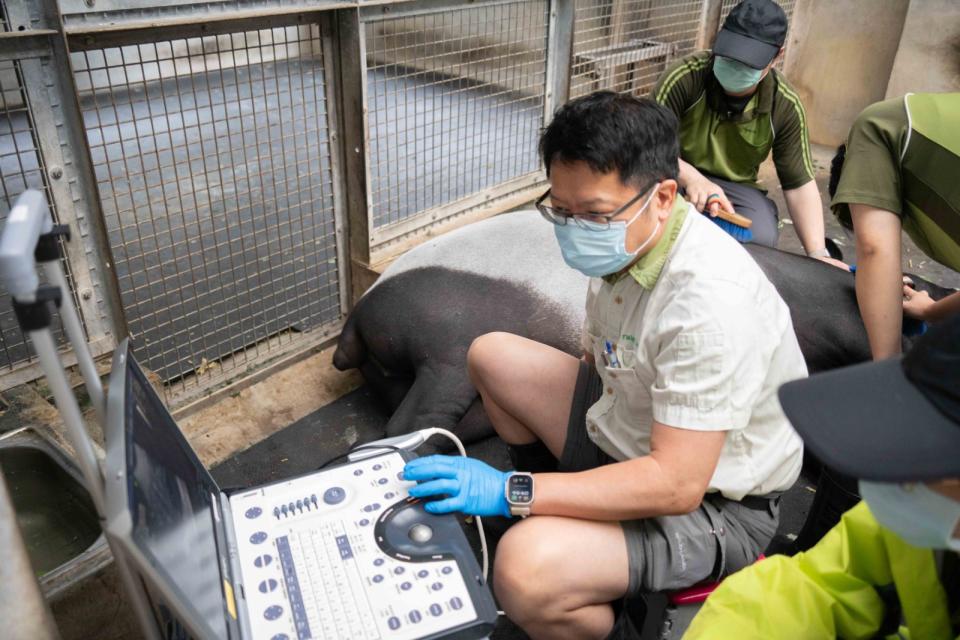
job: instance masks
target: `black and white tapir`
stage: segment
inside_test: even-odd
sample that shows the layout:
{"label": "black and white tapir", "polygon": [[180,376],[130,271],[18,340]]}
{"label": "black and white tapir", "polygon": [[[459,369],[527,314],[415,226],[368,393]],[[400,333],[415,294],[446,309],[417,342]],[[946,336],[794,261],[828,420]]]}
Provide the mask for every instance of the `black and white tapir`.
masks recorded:
{"label": "black and white tapir", "polygon": [[[339,370],[358,368],[392,415],[385,429],[390,436],[432,426],[453,429],[467,443],[493,434],[466,369],[466,353],[473,339],[487,332],[504,331],[525,336],[578,356],[588,278],[564,264],[551,227],[536,212],[524,211],[502,215],[472,224],[421,245],[396,260],[358,302],[346,321],[333,359]],[[855,296],[854,275],[814,259],[747,243],[748,250],[788,304],[799,343],[811,373],[865,361],[871,356]],[[916,288],[928,291],[935,300],[951,292],[913,275]],[[904,348],[908,348],[912,338],[905,338]]]}

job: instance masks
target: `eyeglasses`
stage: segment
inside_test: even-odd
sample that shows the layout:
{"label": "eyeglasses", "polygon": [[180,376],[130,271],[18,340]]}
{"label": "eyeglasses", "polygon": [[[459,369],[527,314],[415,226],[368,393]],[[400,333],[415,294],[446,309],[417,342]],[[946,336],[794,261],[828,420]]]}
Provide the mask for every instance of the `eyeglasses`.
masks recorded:
{"label": "eyeglasses", "polygon": [[627,210],[642,198],[652,186],[656,185],[658,181],[654,181],[625,204],[612,213],[606,214],[591,212],[580,214],[574,214],[564,209],[542,204],[550,195],[550,190],[544,193],[535,203],[535,207],[545,219],[555,225],[564,226],[572,219],[576,225],[586,230],[599,231],[608,229],[612,220]]}

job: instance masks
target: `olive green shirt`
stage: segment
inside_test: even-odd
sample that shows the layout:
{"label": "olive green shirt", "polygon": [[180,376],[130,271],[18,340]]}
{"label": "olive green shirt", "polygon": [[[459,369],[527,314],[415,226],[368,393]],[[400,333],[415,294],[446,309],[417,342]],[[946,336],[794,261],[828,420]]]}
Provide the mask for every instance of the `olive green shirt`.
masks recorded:
{"label": "olive green shirt", "polygon": [[843,226],[852,227],[849,204],[862,204],[890,211],[901,218],[903,229],[926,255],[950,268],[960,271],[960,93],[943,94],[913,94],[876,103],[868,107],[858,116],[849,133],[846,156],[837,189],[830,205]]}
{"label": "olive green shirt", "polygon": [[653,90],[654,99],[674,112],[680,122],[681,158],[703,173],[760,189],[757,181],[759,166],[772,151],[781,187],[786,190],[797,188],[811,181],[815,174],[810,150],[808,130],[803,107],[797,94],[780,73],[772,69],[761,81],[743,111],[738,114],[727,105],[724,91],[712,73],[713,54],[705,50],[685,57],[667,69]]}

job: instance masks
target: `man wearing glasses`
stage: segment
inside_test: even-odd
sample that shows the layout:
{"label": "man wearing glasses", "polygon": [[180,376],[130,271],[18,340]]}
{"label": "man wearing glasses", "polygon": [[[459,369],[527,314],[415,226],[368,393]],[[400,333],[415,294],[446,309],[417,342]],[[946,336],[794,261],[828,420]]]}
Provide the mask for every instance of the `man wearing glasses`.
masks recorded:
{"label": "man wearing glasses", "polygon": [[615,621],[611,602],[636,591],[677,589],[727,574],[753,562],[773,537],[778,523],[778,496],[792,485],[801,470],[802,445],[780,409],[775,392],[782,383],[807,375],[786,305],[746,251],[677,194],[678,150],[676,117],[657,103],[603,91],[570,102],[559,111],[541,138],[540,149],[551,187],[536,206],[554,228],[566,264],[592,277],[587,303],[582,359],[518,336],[498,332],[477,338],[468,353],[468,366],[492,423],[508,446],[516,469],[530,473],[502,472],[474,459],[434,456],[413,460],[405,469],[405,477],[419,482],[410,495],[441,498],[426,505],[429,511],[530,517],[508,530],[497,547],[493,584],[503,610],[533,638],[604,638]]}

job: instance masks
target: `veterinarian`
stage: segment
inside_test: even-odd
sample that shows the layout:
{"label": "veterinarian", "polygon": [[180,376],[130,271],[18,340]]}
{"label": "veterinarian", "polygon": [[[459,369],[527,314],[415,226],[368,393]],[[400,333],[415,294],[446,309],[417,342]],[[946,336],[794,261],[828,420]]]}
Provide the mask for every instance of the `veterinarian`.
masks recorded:
{"label": "veterinarian", "polygon": [[634,592],[676,589],[733,572],[754,562],[777,529],[779,496],[793,484],[801,467],[802,444],[780,409],[775,390],[783,383],[807,375],[786,304],[744,248],[678,195],[677,120],[669,110],[653,102],[605,91],[572,101],[560,109],[540,139],[540,152],[551,186],[537,206],[553,227],[566,264],[592,277],[587,299],[583,360],[517,335],[493,332],[475,340],[468,354],[468,368],[490,420],[509,447],[515,467],[536,474],[504,473],[472,458],[430,456],[407,463],[405,477],[419,482],[410,495],[441,498],[426,505],[429,511],[495,515],[533,515],[507,530],[497,548],[493,585],[504,612],[533,638],[604,638],[615,622],[611,602]]}
{"label": "veterinarian", "polygon": [[716,214],[719,207],[751,218],[754,242],[775,248],[778,236],[778,210],[757,182],[759,168],[771,150],[790,217],[807,255],[833,263],[825,246],[822,201],[816,184],[804,110],[798,95],[773,66],[782,55],[788,27],[785,11],[772,0],[745,0],[732,8],[715,40],[713,50],[693,53],[669,67],[659,80],[652,94],[656,101],[672,110],[679,120],[681,160],[678,181],[687,198],[698,210]]}
{"label": "veterinarian", "polygon": [[925,293],[920,293],[902,283],[901,231],[905,231],[925,255],[952,269],[960,272],[960,93],[941,94],[912,94],[870,105],[858,116],[832,165],[831,186],[832,208],[842,225],[855,232],[857,264],[856,292],[874,359],[883,359],[901,353],[902,313],[934,323],[960,312],[960,293],[935,302]]}
{"label": "veterinarian", "polygon": [[730,577],[708,599],[684,637],[688,640],[725,639],[896,638],[951,640],[960,636],[960,527],[960,321],[959,317],[931,329],[905,357],[832,371],[786,385],[781,393],[783,408],[812,451],[839,470],[859,478],[864,501],[846,513],[839,524],[810,551],[792,557],[772,556]]}

